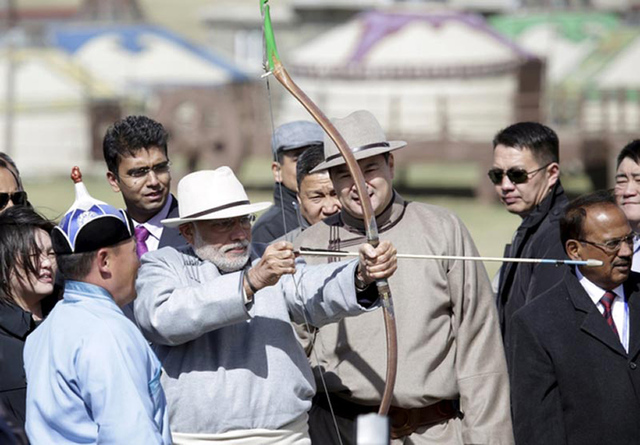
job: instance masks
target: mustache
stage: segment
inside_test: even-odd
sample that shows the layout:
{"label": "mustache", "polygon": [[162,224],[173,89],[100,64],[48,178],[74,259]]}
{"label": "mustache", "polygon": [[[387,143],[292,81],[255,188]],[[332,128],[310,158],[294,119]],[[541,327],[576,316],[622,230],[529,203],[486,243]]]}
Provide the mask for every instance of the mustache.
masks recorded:
{"label": "mustache", "polygon": [[245,249],[245,250],[249,247],[250,243],[248,240],[243,240],[235,243],[225,245],[220,248],[220,252],[222,253],[226,253],[231,250],[240,249]]}
{"label": "mustache", "polygon": [[632,262],[632,261],[631,257],[630,257],[624,256],[626,257],[621,257],[617,260],[612,263],[612,264],[614,267],[619,266],[630,266]]}

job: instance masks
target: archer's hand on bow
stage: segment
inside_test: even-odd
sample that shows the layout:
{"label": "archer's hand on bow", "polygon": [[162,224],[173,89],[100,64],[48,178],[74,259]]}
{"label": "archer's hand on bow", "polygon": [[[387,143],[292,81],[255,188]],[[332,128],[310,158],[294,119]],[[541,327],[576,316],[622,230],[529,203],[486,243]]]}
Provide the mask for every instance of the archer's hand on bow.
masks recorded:
{"label": "archer's hand on bow", "polygon": [[252,294],[265,287],[274,285],[278,282],[282,275],[289,274],[294,274],[296,270],[295,265],[295,255],[293,249],[293,243],[282,241],[269,245],[266,249],[259,262],[246,273],[249,279]]}
{"label": "archer's hand on bow", "polygon": [[361,245],[359,249],[359,262],[356,273],[356,281],[368,286],[377,279],[383,279],[388,278],[393,275],[397,268],[396,248],[388,241],[383,241],[375,248],[367,243]]}

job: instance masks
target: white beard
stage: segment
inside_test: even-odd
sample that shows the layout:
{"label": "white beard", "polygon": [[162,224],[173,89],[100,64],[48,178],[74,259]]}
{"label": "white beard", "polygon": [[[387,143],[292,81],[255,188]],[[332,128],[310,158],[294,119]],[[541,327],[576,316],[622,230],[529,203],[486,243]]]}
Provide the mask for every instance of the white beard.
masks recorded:
{"label": "white beard", "polygon": [[[213,246],[204,242],[195,226],[193,250],[200,259],[212,262],[221,272],[226,273],[235,272],[242,269],[248,261],[250,256],[249,247],[250,243],[247,239],[239,242],[225,245],[219,248]],[[245,248],[245,254],[229,256],[225,253],[236,248]]]}

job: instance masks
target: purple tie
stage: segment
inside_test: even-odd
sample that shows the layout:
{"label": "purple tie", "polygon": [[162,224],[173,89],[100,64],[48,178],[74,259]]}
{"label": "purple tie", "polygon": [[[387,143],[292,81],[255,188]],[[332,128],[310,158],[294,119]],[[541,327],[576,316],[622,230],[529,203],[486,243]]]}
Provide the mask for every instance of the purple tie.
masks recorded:
{"label": "purple tie", "polygon": [[136,241],[136,246],[138,257],[140,257],[144,254],[148,252],[148,247],[147,249],[146,241],[149,237],[150,233],[148,229],[142,225],[139,225],[134,229]]}
{"label": "purple tie", "polygon": [[608,290],[601,299],[600,302],[603,305],[604,309],[603,315],[608,324],[612,329],[616,335],[619,335],[613,319],[611,310],[613,302],[616,298],[616,294]]}

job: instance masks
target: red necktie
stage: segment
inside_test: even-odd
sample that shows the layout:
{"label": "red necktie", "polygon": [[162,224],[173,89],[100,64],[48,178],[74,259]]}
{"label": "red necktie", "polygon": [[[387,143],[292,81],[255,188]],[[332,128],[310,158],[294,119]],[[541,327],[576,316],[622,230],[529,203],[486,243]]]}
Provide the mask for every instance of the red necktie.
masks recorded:
{"label": "red necktie", "polygon": [[616,294],[608,290],[601,299],[600,302],[603,305],[604,309],[603,315],[608,324],[612,329],[618,337],[618,332],[613,319],[611,309],[614,301],[616,297]]}
{"label": "red necktie", "polygon": [[148,252],[148,247],[147,249],[146,241],[149,237],[150,233],[148,229],[142,225],[139,225],[134,229],[136,241],[136,248],[138,256],[139,257]]}

